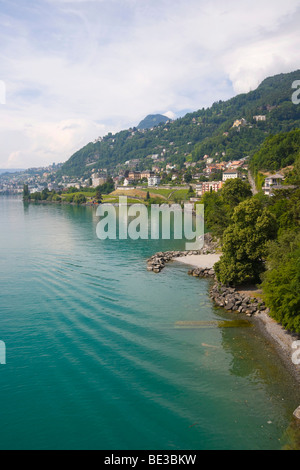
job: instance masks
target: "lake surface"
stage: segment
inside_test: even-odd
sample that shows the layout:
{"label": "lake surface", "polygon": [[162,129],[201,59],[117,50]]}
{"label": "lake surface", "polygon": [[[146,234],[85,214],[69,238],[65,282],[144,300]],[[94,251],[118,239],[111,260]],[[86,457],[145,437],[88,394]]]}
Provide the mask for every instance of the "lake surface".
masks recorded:
{"label": "lake surface", "polygon": [[[209,281],[188,277],[186,266],[176,263],[169,264],[159,275],[146,271],[146,259],[157,251],[184,248],[182,241],[100,241],[96,235],[96,208],[49,205],[24,205],[20,198],[0,197],[1,230],[0,235],[0,339],[6,343],[7,365],[0,365],[0,449],[102,449],[106,450],[247,449],[280,449],[294,440],[291,415],[300,402],[299,390],[278,358],[274,349],[259,333],[255,327],[219,328],[216,322],[233,320],[237,317],[213,306],[208,295]],[[174,323],[182,321],[207,322],[203,328],[193,329],[176,328]]]}

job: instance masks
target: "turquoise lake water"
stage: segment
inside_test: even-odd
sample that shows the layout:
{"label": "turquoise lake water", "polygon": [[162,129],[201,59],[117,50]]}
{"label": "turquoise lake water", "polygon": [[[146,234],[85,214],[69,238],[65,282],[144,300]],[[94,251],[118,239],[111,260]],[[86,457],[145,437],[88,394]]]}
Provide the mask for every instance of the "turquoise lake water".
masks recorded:
{"label": "turquoise lake water", "polygon": [[188,267],[173,262],[157,275],[146,270],[146,259],[158,251],[185,247],[181,241],[100,241],[96,235],[96,208],[49,205],[26,205],[18,198],[0,197],[1,230],[0,235],[0,339],[6,343],[7,365],[0,365],[0,396],[1,410],[0,449],[102,449],[107,450],[280,449],[289,443],[293,410],[300,404],[299,390],[277,356],[273,346],[262,337],[256,328],[225,328],[177,329],[175,323],[181,321],[202,321],[233,320],[237,317],[213,306],[208,295],[209,281],[187,276]]}

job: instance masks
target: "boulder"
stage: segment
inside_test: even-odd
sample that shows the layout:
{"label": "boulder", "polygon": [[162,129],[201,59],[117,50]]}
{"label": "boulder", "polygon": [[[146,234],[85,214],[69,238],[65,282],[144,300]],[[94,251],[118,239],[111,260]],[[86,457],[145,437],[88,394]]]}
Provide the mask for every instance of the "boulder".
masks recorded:
{"label": "boulder", "polygon": [[233,302],[229,302],[225,305],[225,309],[228,310],[233,310],[234,306],[234,303]]}
{"label": "boulder", "polygon": [[293,415],[296,419],[300,420],[300,406],[294,411]]}

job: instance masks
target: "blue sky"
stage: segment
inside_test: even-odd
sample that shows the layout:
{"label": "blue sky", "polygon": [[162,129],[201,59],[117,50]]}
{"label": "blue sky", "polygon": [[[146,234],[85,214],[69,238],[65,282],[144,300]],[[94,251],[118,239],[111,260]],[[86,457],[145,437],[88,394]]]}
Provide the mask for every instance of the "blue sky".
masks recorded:
{"label": "blue sky", "polygon": [[299,69],[300,45],[300,0],[209,0],[0,0],[0,81],[6,85],[6,105],[0,104],[0,168],[41,166],[53,162],[64,162],[76,150],[101,135],[134,126],[149,113],[169,113],[176,116],[208,106],[220,99],[227,99],[239,93],[254,89],[267,76]]}

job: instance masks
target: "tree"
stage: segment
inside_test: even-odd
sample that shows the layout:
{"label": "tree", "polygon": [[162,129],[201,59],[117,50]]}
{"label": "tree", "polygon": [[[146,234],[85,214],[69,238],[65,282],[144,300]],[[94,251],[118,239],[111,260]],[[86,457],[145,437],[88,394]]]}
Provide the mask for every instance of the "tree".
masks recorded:
{"label": "tree", "polygon": [[185,181],[185,182],[189,184],[192,180],[193,178],[191,174],[192,173],[187,172],[189,173],[186,173],[184,177]]}
{"label": "tree", "polygon": [[81,193],[77,193],[77,195],[76,193],[73,199],[73,202],[76,204],[84,204],[86,203],[86,199],[85,195]]}
{"label": "tree", "polygon": [[292,171],[289,173],[287,178],[286,181],[289,184],[297,185],[300,186],[300,150],[296,159],[295,164]]}
{"label": "tree", "polygon": [[270,243],[268,253],[267,263],[269,268],[263,277],[262,289],[265,295],[266,304],[270,307],[272,317],[284,327],[295,332],[300,333],[300,233],[295,237],[295,231],[289,231],[282,234],[282,236],[275,242]]}
{"label": "tree", "polygon": [[101,190],[101,186],[98,186],[96,189],[95,199],[98,204],[101,204],[103,200],[103,198]]}
{"label": "tree", "polygon": [[225,205],[223,199],[220,192],[213,192],[215,191],[205,193],[202,199],[205,209],[205,223],[208,228],[212,234],[218,238],[222,239],[223,234],[225,230],[228,226],[230,222],[230,216],[228,212],[228,209]]}
{"label": "tree", "polygon": [[44,188],[41,194],[41,199],[43,200],[47,200],[49,196],[50,193],[47,187],[45,188]]}
{"label": "tree", "polygon": [[223,255],[220,260],[215,266],[217,278],[221,283],[229,285],[239,285],[252,282],[259,282],[261,273],[265,270],[264,260],[265,262],[267,242],[275,238],[277,233],[277,226],[275,217],[262,204],[259,200],[252,198],[241,203],[236,208],[232,217],[232,221],[228,228],[225,230],[223,240]]}
{"label": "tree", "polygon": [[249,183],[242,180],[238,178],[234,179],[230,179],[225,182],[222,188],[222,197],[224,202],[230,206],[233,207],[237,206],[239,203],[252,196],[251,188]]}
{"label": "tree", "polygon": [[23,200],[28,201],[30,198],[30,193],[29,188],[27,184],[24,184],[23,189]]}
{"label": "tree", "polygon": [[202,201],[205,207],[205,221],[207,226],[214,236],[222,239],[225,230],[230,224],[234,210],[240,202],[250,198],[252,194],[250,186],[248,182],[245,182],[239,179],[232,179],[225,182],[221,191],[217,192],[212,191],[204,194]]}
{"label": "tree", "polygon": [[192,197],[196,194],[195,193],[192,186],[189,186],[188,195],[187,193],[188,197]]}

